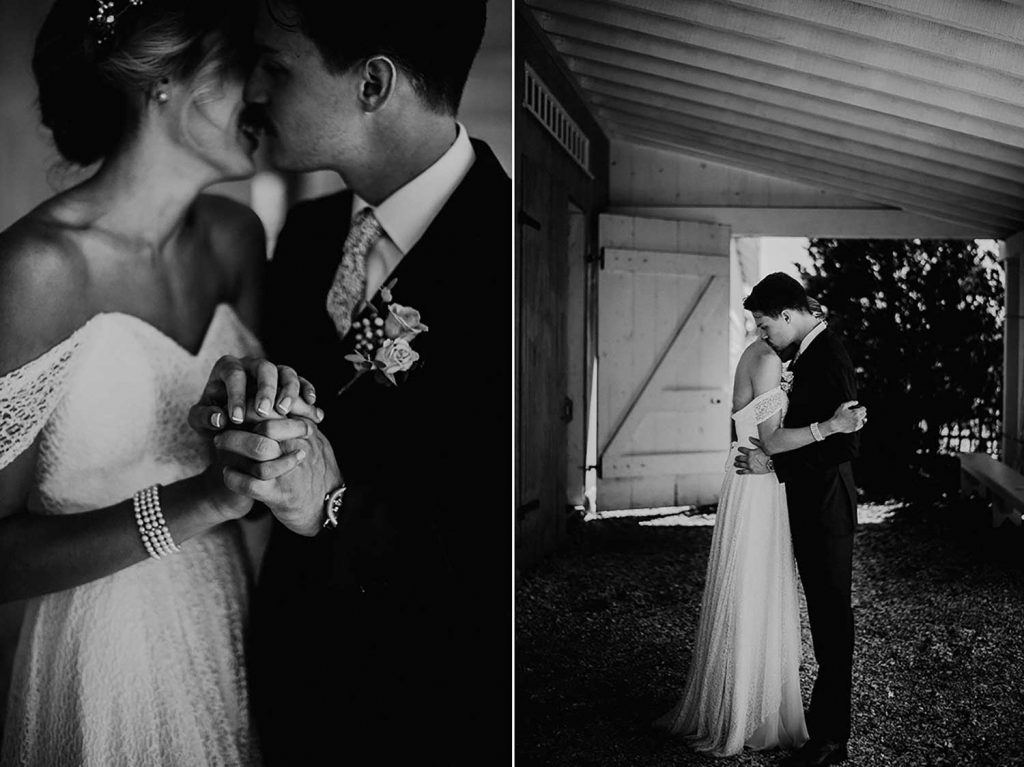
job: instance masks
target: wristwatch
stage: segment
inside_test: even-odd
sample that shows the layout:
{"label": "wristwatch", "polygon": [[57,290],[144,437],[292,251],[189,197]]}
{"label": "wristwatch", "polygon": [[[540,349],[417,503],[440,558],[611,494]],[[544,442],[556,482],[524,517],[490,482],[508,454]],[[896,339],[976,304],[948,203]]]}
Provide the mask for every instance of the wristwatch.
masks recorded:
{"label": "wristwatch", "polygon": [[343,483],[341,486],[325,494],[324,505],[326,516],[323,527],[337,528],[338,523],[338,514],[342,506],[344,494],[347,488]]}

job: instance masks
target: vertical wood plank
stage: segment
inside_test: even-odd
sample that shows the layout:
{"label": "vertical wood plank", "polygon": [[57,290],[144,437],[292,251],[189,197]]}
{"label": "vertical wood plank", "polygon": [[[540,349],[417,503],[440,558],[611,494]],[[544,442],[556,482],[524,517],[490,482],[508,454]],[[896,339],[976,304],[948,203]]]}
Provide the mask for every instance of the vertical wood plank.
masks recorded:
{"label": "vertical wood plank", "polygon": [[586,255],[586,218],[579,208],[570,203],[567,221],[567,299],[565,303],[566,391],[573,404],[573,417],[567,428],[567,452],[566,501],[572,505],[582,505],[584,501],[584,487],[587,414],[586,409],[587,396],[586,385],[586,308],[587,272],[585,259]]}
{"label": "vertical wood plank", "polygon": [[[657,454],[662,457],[658,464],[678,468],[674,474],[637,477],[608,477],[599,482],[598,509],[713,501],[722,474],[706,475],[706,469],[687,471],[687,466],[705,466],[706,460],[688,460],[686,455],[703,456],[727,447],[729,440],[729,278],[678,274],[678,261],[669,275],[648,272],[653,261],[648,261],[645,270],[626,271],[620,261],[618,268],[601,273],[601,368],[599,372],[600,432],[607,459]],[[675,253],[694,253],[729,260],[731,238],[727,227],[712,224],[605,215],[601,217],[601,244],[606,247]],[[674,408],[676,391],[706,391],[707,404],[684,412]],[[622,334],[620,325],[628,296],[632,336]],[[618,466],[639,465],[644,462],[616,462]]]}

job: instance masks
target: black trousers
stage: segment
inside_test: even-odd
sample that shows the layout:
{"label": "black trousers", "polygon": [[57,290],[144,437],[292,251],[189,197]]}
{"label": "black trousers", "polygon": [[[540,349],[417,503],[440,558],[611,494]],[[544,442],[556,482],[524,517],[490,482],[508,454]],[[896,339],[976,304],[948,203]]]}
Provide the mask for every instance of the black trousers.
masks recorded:
{"label": "black trousers", "polygon": [[853,538],[856,519],[856,492],[850,463],[843,464],[785,482],[795,556],[807,603],[814,650],[819,669],[807,714],[808,731],[812,738],[845,743],[850,737],[854,621],[851,603]]}

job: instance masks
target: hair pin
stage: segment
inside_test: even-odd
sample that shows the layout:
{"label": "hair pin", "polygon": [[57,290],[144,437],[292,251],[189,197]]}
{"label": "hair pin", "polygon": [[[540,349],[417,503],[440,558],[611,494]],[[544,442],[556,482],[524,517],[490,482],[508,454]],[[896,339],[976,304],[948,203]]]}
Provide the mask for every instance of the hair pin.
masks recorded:
{"label": "hair pin", "polygon": [[98,0],[96,12],[88,19],[96,30],[96,42],[102,45],[114,37],[117,19],[130,8],[142,5],[143,0],[128,0],[124,7],[119,11],[115,12],[116,0]]}

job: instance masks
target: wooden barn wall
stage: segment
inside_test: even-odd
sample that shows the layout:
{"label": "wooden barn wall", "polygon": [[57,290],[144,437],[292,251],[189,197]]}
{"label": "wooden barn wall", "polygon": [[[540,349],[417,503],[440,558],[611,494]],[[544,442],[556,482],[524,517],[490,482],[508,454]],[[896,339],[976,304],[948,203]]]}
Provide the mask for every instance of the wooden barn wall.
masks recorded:
{"label": "wooden barn wall", "polygon": [[[567,391],[569,353],[582,349],[583,338],[566,338],[567,321],[569,210],[570,202],[581,210],[586,218],[590,251],[596,240],[597,216],[607,201],[608,141],[578,93],[568,73],[526,9],[517,4],[515,65],[517,228],[515,308],[516,344],[516,419],[515,524],[517,569],[529,568],[564,538],[567,518],[568,426],[561,418]],[[583,171],[523,105],[524,62],[529,65],[590,139],[592,177]],[[574,397],[573,428],[585,417],[585,403]]]}

